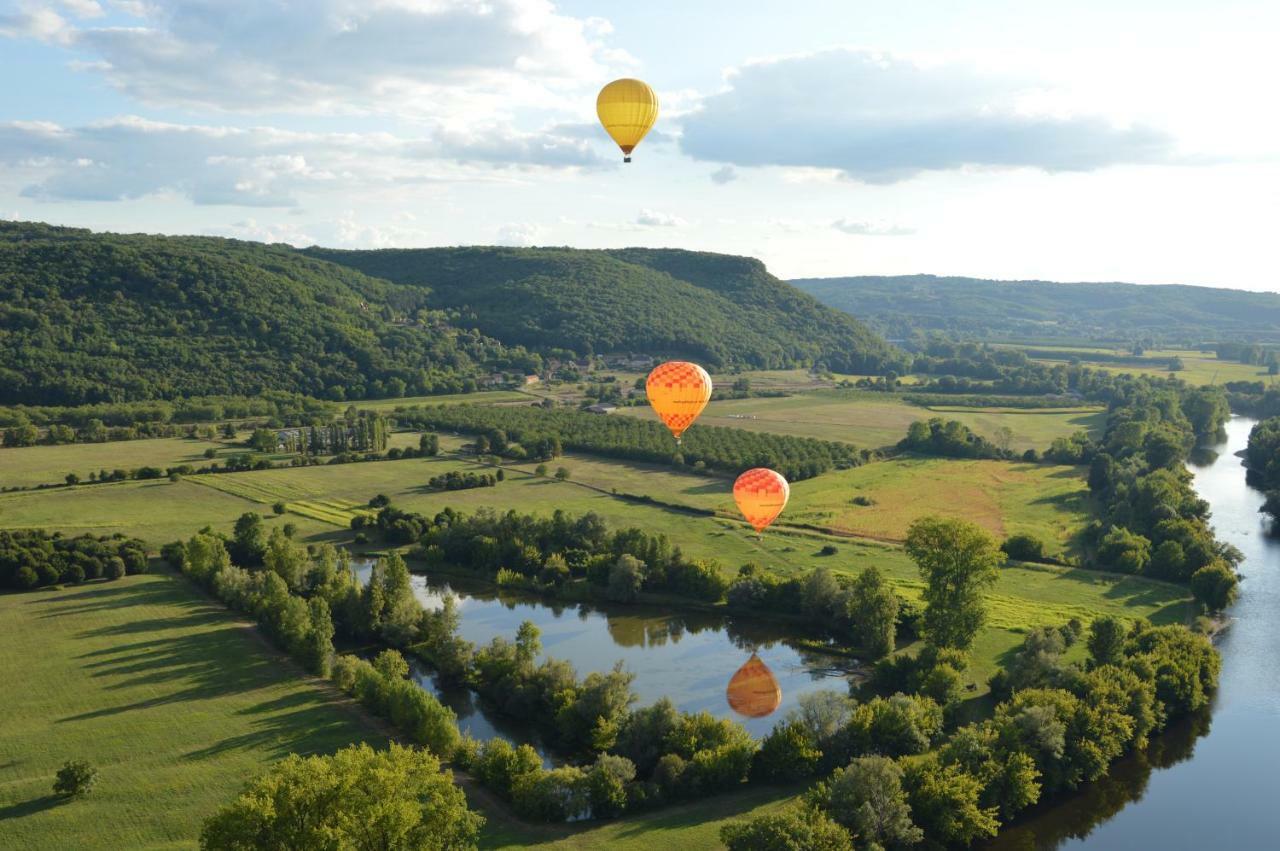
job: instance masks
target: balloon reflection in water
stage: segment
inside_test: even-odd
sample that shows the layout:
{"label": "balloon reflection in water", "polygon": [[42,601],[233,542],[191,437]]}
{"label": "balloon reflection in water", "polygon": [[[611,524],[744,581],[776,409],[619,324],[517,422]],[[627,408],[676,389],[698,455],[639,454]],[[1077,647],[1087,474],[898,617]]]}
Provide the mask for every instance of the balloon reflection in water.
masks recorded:
{"label": "balloon reflection in water", "polygon": [[766,664],[753,652],[748,661],[737,670],[731,679],[726,690],[726,697],[731,708],[740,715],[751,718],[762,718],[776,711],[781,703],[782,692],[776,677]]}

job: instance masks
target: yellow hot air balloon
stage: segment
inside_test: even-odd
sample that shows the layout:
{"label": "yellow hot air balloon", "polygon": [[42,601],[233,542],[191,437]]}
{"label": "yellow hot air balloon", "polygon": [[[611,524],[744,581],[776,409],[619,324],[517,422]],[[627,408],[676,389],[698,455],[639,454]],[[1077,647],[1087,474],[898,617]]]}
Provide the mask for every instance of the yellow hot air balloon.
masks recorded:
{"label": "yellow hot air balloon", "polygon": [[711,397],[712,383],[710,376],[697,364],[680,361],[671,361],[660,364],[651,371],[646,381],[646,393],[652,407],[679,442],[683,433],[700,414]]}
{"label": "yellow hot air balloon", "polygon": [[624,154],[624,162],[631,162],[630,154],[654,125],[658,116],[658,98],[652,88],[642,81],[624,77],[609,83],[600,92],[597,99],[597,112],[600,121],[610,136],[619,146]]}
{"label": "yellow hot air balloon", "polygon": [[741,474],[735,482],[733,489],[734,498],[740,510],[749,523],[760,533],[781,513],[789,498],[789,484],[782,475],[768,468],[753,468]]}
{"label": "yellow hot air balloon", "polygon": [[780,686],[775,676],[765,663],[753,652],[750,658],[732,677],[726,690],[726,698],[731,708],[740,715],[751,718],[762,718],[776,711],[781,702],[782,694]]}

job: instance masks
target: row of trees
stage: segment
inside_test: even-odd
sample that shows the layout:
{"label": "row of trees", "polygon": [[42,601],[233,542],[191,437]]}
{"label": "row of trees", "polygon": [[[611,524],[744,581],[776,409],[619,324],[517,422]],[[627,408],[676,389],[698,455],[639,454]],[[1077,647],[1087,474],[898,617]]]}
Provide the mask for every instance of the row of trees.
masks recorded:
{"label": "row of trees", "polygon": [[75,537],[65,537],[60,533],[43,530],[0,530],[0,589],[24,590],[61,583],[78,583],[97,578],[117,579],[125,575],[145,573],[149,565],[144,542],[121,535],[94,537],[86,534]]}
{"label": "row of trees", "polygon": [[363,411],[351,414],[343,419],[321,424],[283,429],[261,428],[254,431],[248,443],[259,452],[270,453],[278,451],[310,455],[334,455],[352,452],[380,452],[386,449],[389,429],[386,419],[376,412]]}
{"label": "row of trees", "polygon": [[763,740],[752,770],[752,778],[789,781],[826,775],[790,810],[726,826],[720,837],[734,851],[773,847],[805,847],[831,849],[964,845],[995,834],[1001,825],[1038,800],[1103,776],[1118,757],[1140,747],[1172,720],[1205,709],[1218,680],[1219,658],[1207,639],[1180,626],[1159,627],[1104,617],[1089,626],[1087,663],[1066,664],[1063,652],[1084,633],[1081,624],[1031,630],[1009,667],[992,679],[992,692],[998,703],[993,718],[957,728],[960,676],[967,662],[966,651],[986,615],[980,591],[994,579],[998,556],[991,538],[963,521],[926,519],[912,526],[906,547],[925,577],[924,648],[916,657],[899,657],[877,664],[872,686],[901,693],[860,703],[834,692],[811,694]]}
{"label": "row of trees", "polygon": [[735,473],[752,466],[769,466],[793,481],[808,478],[831,469],[857,466],[866,457],[850,444],[713,426],[699,426],[686,433],[680,446],[674,447],[669,432],[655,420],[621,416],[600,416],[569,409],[545,409],[538,406],[504,407],[469,405],[440,405],[409,408],[396,414],[398,423],[402,426],[491,436],[498,429],[510,440],[523,445],[553,439],[567,449],[632,460],[698,466]]}
{"label": "row of trees", "polygon": [[1190,584],[1194,596],[1212,612],[1226,607],[1235,597],[1237,581],[1235,567],[1242,555],[1233,547],[1217,542],[1208,523],[1209,505],[1195,494],[1185,462],[1198,437],[1217,433],[1230,414],[1225,397],[1219,388],[1190,389],[1179,384],[1141,378],[1129,380],[1112,405],[1106,432],[1098,445],[1089,447],[1089,489],[1101,507],[1101,519],[1089,531],[1099,564],[1110,569]]}
{"label": "row of trees", "polygon": [[821,569],[801,577],[780,578],[756,565],[744,565],[731,580],[723,566],[714,560],[687,558],[666,536],[635,528],[613,530],[594,512],[575,517],[557,509],[550,517],[481,509],[470,515],[446,508],[432,517],[403,511],[378,498],[379,511],[372,521],[360,515],[352,520],[353,529],[376,529],[392,544],[418,544],[416,552],[427,564],[471,569],[493,579],[559,596],[581,599],[582,593],[617,602],[634,602],[642,593],[681,597],[705,604],[726,601],[732,609],[802,619],[812,628],[858,646],[873,659],[892,651],[899,626],[912,625],[911,610],[893,591],[884,575],[872,565],[852,579]]}

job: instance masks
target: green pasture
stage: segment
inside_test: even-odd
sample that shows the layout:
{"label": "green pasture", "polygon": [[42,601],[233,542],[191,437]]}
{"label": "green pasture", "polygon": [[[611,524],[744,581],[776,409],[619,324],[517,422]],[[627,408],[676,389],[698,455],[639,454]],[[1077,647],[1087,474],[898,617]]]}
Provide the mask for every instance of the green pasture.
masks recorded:
{"label": "green pasture", "polygon": [[204,452],[212,447],[219,457],[252,451],[229,443],[183,438],[157,438],[131,441],[8,448],[0,449],[0,487],[28,487],[43,484],[62,483],[69,472],[87,480],[90,473],[120,469],[130,470],[145,466],[164,468],[186,464],[202,466],[213,462],[204,457]]}
{"label": "green pasture", "polygon": [[[193,848],[201,821],[236,795],[244,782],[287,753],[327,753],[358,740],[383,745],[350,704],[269,649],[255,631],[176,576],[155,574],[52,590],[0,595],[0,634],[5,635],[5,652],[0,655],[0,678],[9,685],[0,694],[0,847],[19,849]],[[55,771],[68,759],[85,759],[99,769],[98,783],[88,796],[67,802],[51,794]]]}
{"label": "green pasture", "polygon": [[[1020,452],[1032,447],[1043,451],[1056,437],[1068,436],[1079,430],[1098,431],[1104,426],[1105,412],[1096,408],[1077,408],[1037,410],[947,407],[936,411],[911,404],[895,395],[854,391],[818,390],[785,397],[758,397],[710,402],[698,423],[840,441],[871,449],[891,446],[903,438],[912,422],[937,416],[960,421],[992,441],[999,441],[1000,428],[1007,427],[1014,432],[1009,447]],[[649,408],[622,408],[617,414],[644,417],[654,416]]]}

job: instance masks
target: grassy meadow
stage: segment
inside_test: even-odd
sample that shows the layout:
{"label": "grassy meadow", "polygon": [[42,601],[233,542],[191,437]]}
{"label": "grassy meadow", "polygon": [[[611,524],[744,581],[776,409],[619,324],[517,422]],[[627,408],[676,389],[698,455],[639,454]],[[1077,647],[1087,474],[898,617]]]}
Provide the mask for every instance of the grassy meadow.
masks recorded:
{"label": "grassy meadow", "polygon": [[229,455],[250,452],[247,448],[234,446],[230,443],[184,438],[156,438],[140,440],[0,449],[0,487],[28,487],[44,484],[62,483],[68,473],[74,473],[84,479],[100,470],[133,469],[143,466],[164,468],[186,464],[202,466],[213,462],[203,456],[207,448],[217,452],[217,460]]}
{"label": "grassy meadow", "polygon": [[[246,780],[288,753],[328,753],[355,741],[385,742],[343,697],[305,677],[301,670],[266,648],[256,632],[177,577],[164,573],[52,590],[0,595],[0,634],[5,635],[5,652],[0,655],[0,678],[9,685],[0,695],[0,846],[17,849],[192,848],[202,820],[235,795]],[[68,759],[86,759],[100,770],[96,788],[82,800],[62,801],[50,793],[56,770]]]}
{"label": "grassy meadow", "polygon": [[[1019,346],[1014,348],[1028,348],[1045,352],[1062,350],[1062,359],[1039,358],[1040,362],[1052,364],[1064,361],[1075,355],[1081,355],[1081,360],[1092,367],[1117,374],[1152,375],[1161,377],[1174,376],[1194,385],[1217,385],[1233,381],[1260,381],[1271,383],[1275,378],[1268,375],[1266,367],[1219,359],[1215,352],[1195,349],[1176,349],[1146,350],[1142,357],[1155,362],[1148,364],[1118,364],[1088,361],[1087,353],[1129,355],[1129,350],[1116,348],[1059,346]],[[1184,368],[1175,372],[1169,372],[1166,362],[1176,357],[1181,360]]]}
{"label": "grassy meadow", "polygon": [[[710,402],[699,423],[847,442],[862,448],[874,449],[891,446],[903,438],[912,422],[936,417],[958,420],[989,439],[996,439],[1002,426],[1014,432],[1010,447],[1020,452],[1032,447],[1042,451],[1057,437],[1068,436],[1079,430],[1098,431],[1104,426],[1105,414],[1100,408],[1077,408],[1038,410],[962,408],[949,406],[933,409],[913,405],[894,395],[843,390],[820,390],[784,397],[758,397]],[[618,409],[621,415],[653,417],[652,411],[644,407]]]}

